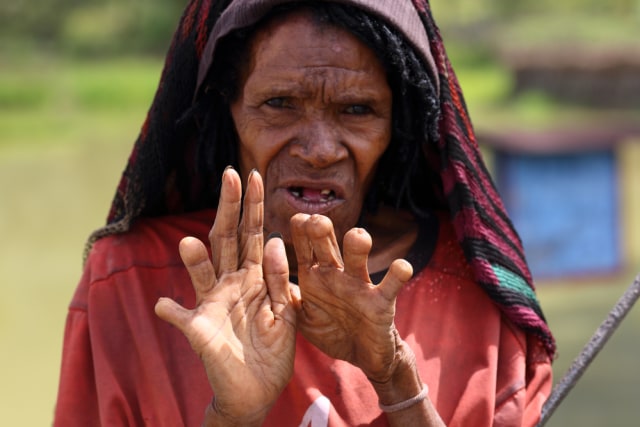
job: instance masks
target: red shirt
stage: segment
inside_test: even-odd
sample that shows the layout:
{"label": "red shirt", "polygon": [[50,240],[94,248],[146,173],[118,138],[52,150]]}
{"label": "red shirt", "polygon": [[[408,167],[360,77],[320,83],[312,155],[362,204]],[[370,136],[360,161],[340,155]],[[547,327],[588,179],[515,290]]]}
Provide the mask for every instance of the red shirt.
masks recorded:
{"label": "red shirt", "polygon": [[[159,297],[168,296],[190,309],[195,303],[194,292],[177,250],[179,240],[188,234],[205,241],[215,215],[213,210],[185,215],[141,220],[128,233],[103,238],[94,245],[81,280],[69,308],[65,334],[61,376],[54,426],[132,425],[175,426],[199,426],[213,395],[202,364],[180,331],[155,316],[154,306]],[[429,264],[405,286],[398,297],[395,323],[400,334],[414,351],[422,380],[428,385],[430,398],[447,426],[534,426],[538,420],[542,406],[552,386],[550,362],[542,345],[509,322],[474,281],[449,223],[441,216],[437,245]],[[297,342],[294,376],[264,423],[270,426],[326,426],[387,425],[385,417],[378,408],[375,392],[360,370],[342,361],[330,359],[299,336]]]}

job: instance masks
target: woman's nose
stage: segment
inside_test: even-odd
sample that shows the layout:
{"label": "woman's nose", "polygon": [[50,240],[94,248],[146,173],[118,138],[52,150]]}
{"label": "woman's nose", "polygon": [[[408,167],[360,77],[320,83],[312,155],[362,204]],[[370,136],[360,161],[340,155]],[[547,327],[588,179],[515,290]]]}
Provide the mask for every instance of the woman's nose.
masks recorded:
{"label": "woman's nose", "polygon": [[336,163],[348,157],[348,150],[341,139],[341,137],[338,127],[330,121],[324,120],[316,120],[302,124],[300,129],[290,147],[290,154],[303,160],[315,168],[324,168]]}

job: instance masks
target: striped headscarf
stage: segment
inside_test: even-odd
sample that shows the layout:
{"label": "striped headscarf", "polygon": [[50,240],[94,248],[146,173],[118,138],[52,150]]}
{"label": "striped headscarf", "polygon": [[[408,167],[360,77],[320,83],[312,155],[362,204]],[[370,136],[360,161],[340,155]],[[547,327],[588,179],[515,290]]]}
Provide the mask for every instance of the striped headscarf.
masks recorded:
{"label": "striped headscarf", "polygon": [[[424,45],[423,58],[438,81],[438,93],[440,104],[439,140],[424,147],[429,165],[439,176],[438,185],[433,189],[441,205],[447,206],[459,241],[480,285],[508,318],[517,326],[540,340],[550,357],[555,355],[555,343],[535,294],[531,275],[526,262],[521,242],[507,214],[501,199],[482,159],[460,87],[447,55],[427,0],[332,0],[341,3],[354,4],[375,14],[386,8],[391,14],[400,4],[404,14],[409,7],[420,26],[417,42],[410,40],[418,51]],[[210,61],[209,35],[231,0],[191,0],[184,12],[168,53],[157,92],[118,186],[105,226],[95,231],[89,239],[88,246],[101,237],[128,230],[133,221],[140,217],[195,210],[215,206],[215,195],[211,188],[220,178],[204,171],[175,167],[176,161],[182,161],[196,150],[195,142],[182,136],[176,122],[192,105],[199,77]],[[264,7],[292,0],[250,0]],[[406,35],[408,30],[399,28]]]}

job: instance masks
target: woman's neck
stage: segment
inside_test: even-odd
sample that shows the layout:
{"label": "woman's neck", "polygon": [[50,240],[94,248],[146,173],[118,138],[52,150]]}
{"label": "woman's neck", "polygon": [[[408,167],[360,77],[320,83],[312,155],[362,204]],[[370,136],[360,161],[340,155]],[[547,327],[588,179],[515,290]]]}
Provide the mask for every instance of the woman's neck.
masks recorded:
{"label": "woman's neck", "polygon": [[405,211],[399,211],[389,207],[381,206],[375,215],[367,215],[364,219],[362,225],[373,238],[373,247],[368,262],[368,267],[370,274],[386,270],[395,259],[406,257],[416,240],[418,233],[418,226],[415,220],[411,214]]}

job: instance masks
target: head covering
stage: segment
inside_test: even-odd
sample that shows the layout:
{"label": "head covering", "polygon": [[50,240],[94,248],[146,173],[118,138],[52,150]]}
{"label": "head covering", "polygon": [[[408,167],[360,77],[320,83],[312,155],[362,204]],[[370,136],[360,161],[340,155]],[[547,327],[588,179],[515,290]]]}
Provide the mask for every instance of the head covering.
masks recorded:
{"label": "head covering", "polygon": [[[447,206],[460,244],[479,284],[509,319],[526,332],[539,339],[551,358],[555,353],[555,343],[536,297],[521,243],[482,159],[459,85],[445,51],[441,37],[426,0],[332,0],[359,7],[387,21],[400,30],[435,74],[440,102],[439,140],[428,147],[428,161],[441,180],[433,190],[443,205]],[[189,181],[189,176],[176,174],[174,158],[194,150],[187,141],[181,141],[175,122],[191,106],[197,89],[209,67],[216,42],[209,37],[213,30],[214,38],[243,25],[257,21],[274,5],[296,0],[191,0],[185,10],[169,50],[157,92],[120,182],[105,226],[93,233],[87,245],[103,236],[128,230],[133,221],[140,217],[161,215],[206,207],[206,201],[200,205],[185,202],[198,199],[204,192],[201,184]],[[163,145],[158,141],[173,141]]]}
{"label": "head covering", "polygon": [[[438,75],[434,60],[429,48],[429,40],[424,27],[421,23],[420,18],[411,2],[390,0],[330,0],[336,3],[343,3],[358,7],[375,15],[382,17],[396,28],[402,28],[405,37],[420,54],[429,68],[430,75],[435,81],[438,87]],[[217,43],[221,38],[237,29],[247,27],[256,23],[272,8],[277,5],[291,2],[291,0],[245,0],[241,1],[232,1],[216,22],[208,38],[199,67],[197,82],[196,94],[200,88],[210,68]]]}

